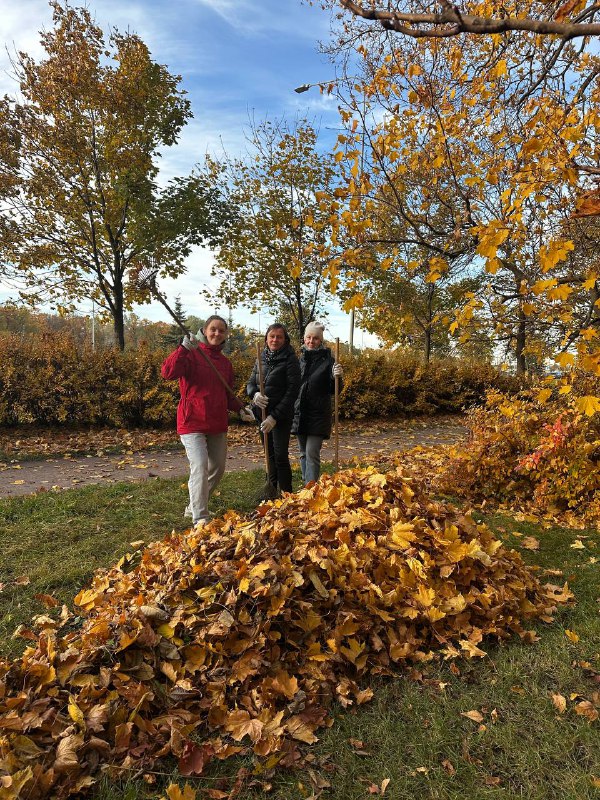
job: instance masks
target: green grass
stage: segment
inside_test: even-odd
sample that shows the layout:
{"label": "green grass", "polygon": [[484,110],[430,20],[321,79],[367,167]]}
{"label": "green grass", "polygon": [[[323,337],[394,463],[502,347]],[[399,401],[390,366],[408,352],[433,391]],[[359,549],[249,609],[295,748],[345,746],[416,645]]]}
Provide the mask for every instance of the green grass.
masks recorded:
{"label": "green grass", "polygon": [[[249,757],[211,765],[203,778],[189,780],[204,798],[203,789],[230,790],[240,767],[250,771],[237,800],[271,797],[292,800],[313,796],[315,781],[332,785],[324,796],[333,800],[362,800],[375,796],[373,788],[390,779],[384,796],[396,800],[464,800],[523,798],[527,800],[589,800],[600,797],[592,778],[600,778],[600,724],[577,715],[571,695],[589,699],[600,690],[600,574],[594,559],[600,558],[600,538],[594,532],[542,527],[498,515],[485,519],[506,543],[520,550],[528,563],[538,566],[540,579],[561,585],[568,580],[578,603],[560,610],[554,623],[535,625],[541,640],[528,647],[517,640],[500,645],[488,643],[486,659],[457,662],[458,675],[445,663],[420,665],[420,680],[404,676],[376,682],[374,701],[358,709],[335,709],[333,727],[319,732],[320,742],[309,750],[313,770],[261,772],[260,762]],[[24,644],[9,637],[17,625],[44,611],[33,595],[47,591],[68,602],[98,566],[112,565],[128,548],[131,541],[155,539],[186,526],[181,516],[186,494],[185,481],[160,481],[92,487],[5,501],[0,505],[0,543],[4,589],[0,594],[0,646],[5,654],[16,654]],[[140,780],[104,781],[92,793],[94,800],[129,800],[164,796],[164,787],[173,781],[182,783],[171,762],[157,765],[156,786]],[[265,476],[260,472],[226,474],[212,508],[217,513],[228,508],[249,510]],[[560,715],[551,702],[552,692],[567,697],[567,711]],[[521,548],[525,536],[535,536],[541,544],[537,552]],[[483,727],[460,714],[473,709],[483,714]],[[10,582],[24,574],[32,583],[16,587]],[[567,628],[580,636],[575,644],[564,634]],[[579,539],[585,549],[570,547]],[[544,574],[544,570],[561,570],[561,574]]]}

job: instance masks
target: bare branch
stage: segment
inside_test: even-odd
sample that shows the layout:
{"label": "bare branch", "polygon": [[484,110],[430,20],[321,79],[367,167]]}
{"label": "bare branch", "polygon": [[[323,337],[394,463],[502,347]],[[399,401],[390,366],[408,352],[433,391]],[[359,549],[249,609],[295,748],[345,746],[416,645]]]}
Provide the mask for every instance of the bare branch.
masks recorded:
{"label": "bare branch", "polygon": [[[397,32],[414,38],[444,38],[466,33],[481,35],[497,34],[512,31],[521,31],[544,35],[557,35],[566,40],[580,37],[600,35],[600,23],[579,23],[527,18],[514,18],[510,17],[496,18],[462,14],[457,7],[444,0],[441,13],[414,13],[380,10],[365,7],[354,0],[339,0],[341,5],[356,16],[369,21],[378,22],[384,29]],[[588,10],[596,11],[599,7],[595,4]]]}

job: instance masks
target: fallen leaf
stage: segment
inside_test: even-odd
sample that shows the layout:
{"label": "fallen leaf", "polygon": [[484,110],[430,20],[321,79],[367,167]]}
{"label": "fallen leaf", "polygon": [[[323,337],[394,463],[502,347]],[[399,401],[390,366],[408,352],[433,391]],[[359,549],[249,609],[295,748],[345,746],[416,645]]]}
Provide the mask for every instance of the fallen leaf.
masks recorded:
{"label": "fallen leaf", "polygon": [[563,695],[554,693],[551,695],[554,706],[561,714],[565,712],[567,707],[567,703],[566,699]]}
{"label": "fallen leaf", "polygon": [[483,715],[479,711],[475,710],[472,710],[467,712],[461,712],[461,715],[477,723],[482,723],[484,719]]}
{"label": "fallen leaf", "polygon": [[539,550],[540,546],[540,541],[532,536],[528,536],[523,539],[521,544],[523,548],[530,550],[535,551]]}

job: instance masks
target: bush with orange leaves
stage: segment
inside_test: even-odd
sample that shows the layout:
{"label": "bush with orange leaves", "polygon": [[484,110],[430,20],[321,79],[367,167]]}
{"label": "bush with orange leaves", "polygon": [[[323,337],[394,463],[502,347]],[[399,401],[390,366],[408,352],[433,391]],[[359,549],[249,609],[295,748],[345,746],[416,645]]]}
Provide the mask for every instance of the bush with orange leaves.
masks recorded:
{"label": "bush with orange leaves", "polygon": [[452,459],[437,484],[443,490],[478,502],[489,500],[548,515],[565,515],[587,523],[600,524],[600,378],[574,373],[560,381],[546,382],[541,387],[525,391],[517,396],[510,396],[494,391],[488,393],[485,405],[470,412],[467,418],[470,435],[467,444],[453,451]]}

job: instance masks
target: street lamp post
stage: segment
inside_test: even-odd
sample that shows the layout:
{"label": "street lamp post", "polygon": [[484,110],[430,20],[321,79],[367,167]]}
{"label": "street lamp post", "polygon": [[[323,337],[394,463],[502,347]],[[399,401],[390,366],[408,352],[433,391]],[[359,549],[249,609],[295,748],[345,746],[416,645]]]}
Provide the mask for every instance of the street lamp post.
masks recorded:
{"label": "street lamp post", "polygon": [[[341,80],[337,78],[331,81],[325,81],[313,83],[305,83],[295,88],[294,91],[299,94],[303,93],[317,86],[322,89],[325,86],[332,86],[337,84]],[[353,307],[350,312],[349,350],[351,356],[353,354],[354,331],[355,325],[355,312]],[[363,133],[361,151],[361,162],[360,166],[362,172],[364,165],[364,135]],[[366,96],[363,91],[362,109],[363,111],[363,125],[366,113]],[[355,80],[351,76],[348,80]]]}

